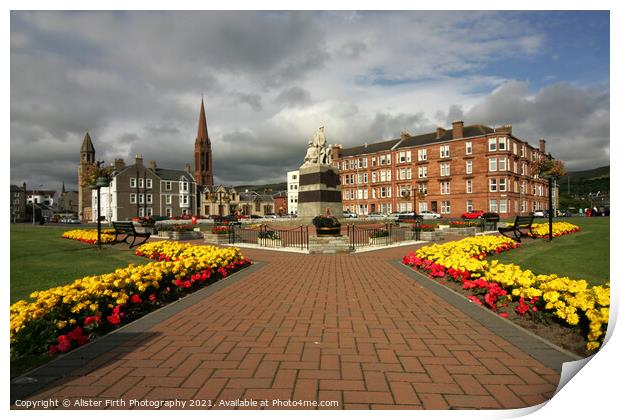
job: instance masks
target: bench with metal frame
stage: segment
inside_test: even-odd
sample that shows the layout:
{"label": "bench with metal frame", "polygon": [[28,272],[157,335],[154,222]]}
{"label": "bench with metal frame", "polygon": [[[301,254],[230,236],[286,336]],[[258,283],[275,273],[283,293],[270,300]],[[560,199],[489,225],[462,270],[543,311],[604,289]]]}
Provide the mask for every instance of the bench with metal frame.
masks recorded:
{"label": "bench with metal frame", "polygon": [[[136,231],[134,226],[132,222],[112,222],[115,232],[115,242],[119,242],[118,237],[121,235],[125,235],[124,239],[120,242],[124,242],[129,244],[129,248],[132,248],[133,246],[142,244],[148,240],[151,234],[150,232],[146,232],[142,233]],[[144,240],[137,244],[135,242],[137,238],[144,238]],[[130,236],[133,238],[130,245],[128,240]]]}
{"label": "bench with metal frame", "polygon": [[[520,242],[523,235],[527,235],[527,231],[529,231],[530,237],[535,238],[532,231],[532,224],[535,216],[516,216],[514,224],[511,226],[498,229],[499,233],[505,236]],[[512,237],[506,234],[508,233],[512,233]]]}
{"label": "bench with metal frame", "polygon": [[499,214],[490,212],[488,213],[484,213],[480,218],[480,227],[482,232],[489,231],[493,231],[497,230],[497,224],[500,219]]}

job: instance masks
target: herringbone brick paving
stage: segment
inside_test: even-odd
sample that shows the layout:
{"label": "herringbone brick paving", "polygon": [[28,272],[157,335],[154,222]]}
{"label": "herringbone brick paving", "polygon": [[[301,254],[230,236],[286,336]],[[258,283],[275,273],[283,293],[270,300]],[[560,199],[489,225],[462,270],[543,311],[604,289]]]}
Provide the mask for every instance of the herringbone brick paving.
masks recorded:
{"label": "herringbone brick paving", "polygon": [[415,409],[517,408],[538,404],[552,397],[559,380],[559,375],[447,303],[388,263],[400,258],[413,247],[401,247],[377,252],[332,256],[307,255],[246,249],[243,254],[263,264],[255,272],[152,328],[149,334],[143,334],[73,372],[67,377],[28,399],[85,397],[101,399],[181,399],[210,400],[216,409],[220,400],[252,399],[338,400],[338,408],[392,408]]}

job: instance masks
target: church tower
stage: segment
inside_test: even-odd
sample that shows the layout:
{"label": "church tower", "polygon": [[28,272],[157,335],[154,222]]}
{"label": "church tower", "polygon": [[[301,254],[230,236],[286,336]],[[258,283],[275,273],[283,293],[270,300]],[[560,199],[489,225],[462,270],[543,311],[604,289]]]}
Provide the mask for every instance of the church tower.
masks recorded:
{"label": "church tower", "polygon": [[86,132],[80,151],[80,159],[78,167],[78,217],[83,221],[91,221],[92,217],[92,196],[91,191],[86,180],[88,166],[95,164],[95,150],[89,134],[90,133]]}
{"label": "church tower", "polygon": [[201,100],[201,105],[199,117],[197,136],[195,142],[195,158],[194,175],[197,185],[202,186],[202,185],[211,186],[213,185],[213,178],[212,155],[210,139],[209,140],[207,129],[206,119],[203,100]]}

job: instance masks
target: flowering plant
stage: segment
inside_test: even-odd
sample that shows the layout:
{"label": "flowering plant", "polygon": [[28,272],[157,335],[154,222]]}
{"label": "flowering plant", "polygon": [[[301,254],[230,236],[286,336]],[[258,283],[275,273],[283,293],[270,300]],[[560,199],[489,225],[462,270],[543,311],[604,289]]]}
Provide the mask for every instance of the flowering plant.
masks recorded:
{"label": "flowering plant", "polygon": [[86,173],[83,179],[82,185],[84,186],[88,185],[93,186],[97,183],[97,178],[105,178],[108,182],[112,179],[114,170],[115,170],[114,166],[99,166],[95,164],[91,164],[86,167]]}
{"label": "flowering plant", "polygon": [[216,226],[211,229],[211,233],[214,234],[229,234],[230,230],[231,230],[229,226]]}
{"label": "flowering plant", "polygon": [[609,314],[610,295],[609,284],[602,286],[589,286],[585,280],[574,280],[554,274],[537,275],[514,264],[502,264],[494,261],[489,264],[484,258],[488,255],[508,251],[520,245],[509,238],[497,236],[479,236],[442,244],[423,247],[403,258],[403,263],[419,270],[427,272],[431,278],[446,278],[461,284],[462,288],[472,292],[468,297],[472,302],[485,306],[494,311],[502,309],[501,316],[510,316],[503,308],[513,299],[519,300],[514,312],[520,316],[532,315],[540,311],[545,311],[570,326],[587,326],[587,350],[592,351],[600,346],[606,330]]}
{"label": "flowering plant", "polygon": [[191,225],[186,225],[166,224],[162,224],[157,226],[158,231],[184,232],[193,231],[194,227]]}
{"label": "flowering plant", "polygon": [[12,358],[30,354],[39,354],[48,350],[52,353],[65,352],[138,317],[205,285],[212,283],[251,263],[245,259],[237,248],[220,248],[209,246],[199,246],[162,241],[143,245],[137,249],[136,255],[156,260],[144,265],[130,265],[107,274],[84,277],[66,285],[32,293],[30,302],[21,300],[10,306],[10,341]]}
{"label": "flowering plant", "polygon": [[460,228],[463,227],[476,227],[480,225],[480,222],[476,220],[467,220],[463,221],[451,221],[448,223],[450,227]]}
{"label": "flowering plant", "polygon": [[[64,232],[62,235],[63,238],[75,240],[90,244],[97,244],[98,234],[96,229],[76,229]],[[113,243],[115,238],[114,229],[101,229],[101,243],[106,244]]]}

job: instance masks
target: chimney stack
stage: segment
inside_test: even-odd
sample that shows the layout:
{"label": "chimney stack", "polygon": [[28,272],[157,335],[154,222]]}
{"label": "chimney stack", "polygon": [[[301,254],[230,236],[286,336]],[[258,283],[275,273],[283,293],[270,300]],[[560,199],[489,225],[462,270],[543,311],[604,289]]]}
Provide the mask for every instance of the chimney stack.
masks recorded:
{"label": "chimney stack", "polygon": [[157,167],[156,161],[155,160],[151,160],[149,163],[149,168],[153,170],[155,170]]}
{"label": "chimney stack", "polygon": [[184,165],[184,171],[188,173],[191,173],[191,168],[190,164],[186,162]]}
{"label": "chimney stack", "polygon": [[546,140],[542,138],[541,138],[539,141],[539,151],[542,153],[547,153],[545,152]]}
{"label": "chimney stack", "polygon": [[143,158],[141,154],[136,154],[135,159],[135,164],[138,165],[142,166],[143,164]]}
{"label": "chimney stack", "polygon": [[446,131],[445,129],[441,127],[437,127],[436,130],[436,139],[439,139],[444,136]]}
{"label": "chimney stack", "polygon": [[125,168],[125,164],[124,159],[120,158],[118,158],[114,160],[114,166],[117,171],[120,171]]}
{"label": "chimney stack", "polygon": [[337,160],[341,158],[342,146],[343,145],[338,144],[334,144],[332,147],[332,158],[333,160]]}
{"label": "chimney stack", "polygon": [[503,125],[503,126],[495,128],[494,132],[495,131],[497,133],[504,133],[510,135],[512,134],[512,126],[510,125]]}
{"label": "chimney stack", "polygon": [[400,138],[401,140],[405,140],[412,137],[408,132],[404,131],[402,133],[401,131]]}
{"label": "chimney stack", "polygon": [[463,128],[464,124],[462,120],[456,120],[458,121],[453,121],[452,126],[453,135],[452,136],[453,139],[463,138]]}

